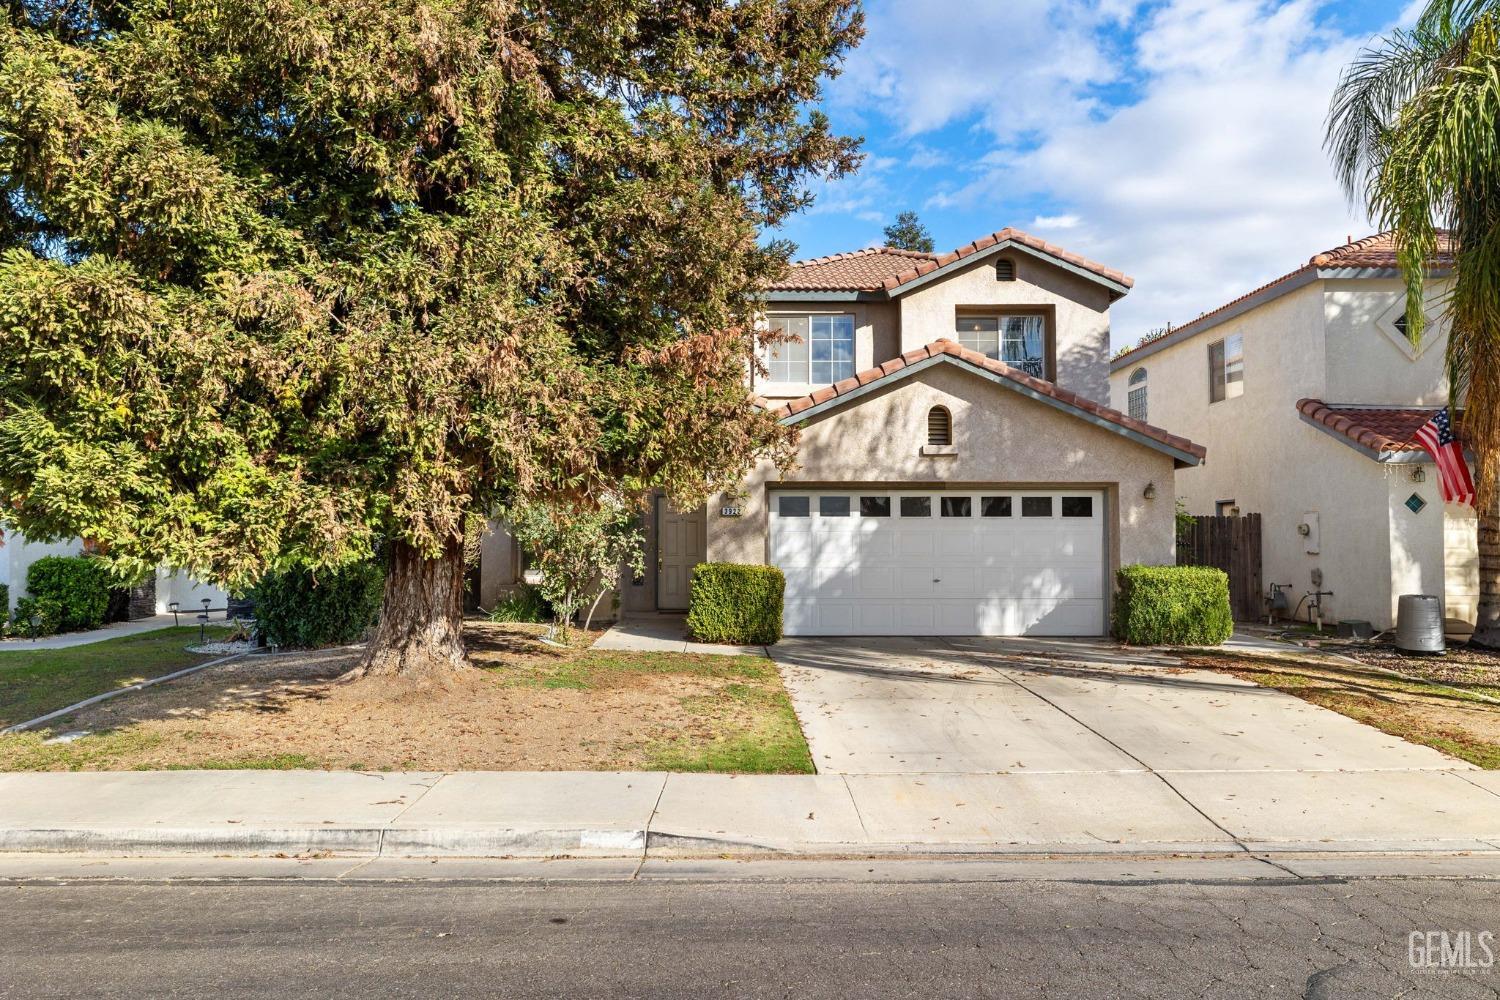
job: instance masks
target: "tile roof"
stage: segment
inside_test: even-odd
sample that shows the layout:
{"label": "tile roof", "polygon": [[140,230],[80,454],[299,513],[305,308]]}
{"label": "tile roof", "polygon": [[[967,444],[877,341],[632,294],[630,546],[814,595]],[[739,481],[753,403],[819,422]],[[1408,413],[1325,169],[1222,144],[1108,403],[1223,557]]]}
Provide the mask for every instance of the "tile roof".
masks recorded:
{"label": "tile roof", "polygon": [[[1309,262],[1310,266],[1329,268],[1395,268],[1399,266],[1393,232],[1388,231],[1366,237],[1314,255]],[[1444,231],[1439,233],[1437,252],[1432,262],[1435,267],[1450,265],[1452,261],[1452,246],[1450,234]]]}
{"label": "tile roof", "polygon": [[1318,399],[1306,398],[1298,401],[1297,408],[1303,419],[1376,453],[1419,452],[1425,450],[1412,438],[1416,431],[1433,417],[1436,407],[1394,408],[1327,404]]}
{"label": "tile roof", "polygon": [[820,388],[808,395],[789,401],[771,411],[779,419],[786,419],[896,373],[929,358],[947,356],[1000,376],[1073,408],[1121,427],[1202,461],[1207,453],[1203,446],[1112,409],[1090,399],[1059,387],[1051,382],[1031,376],[1007,364],[966,348],[945,338],[892,359],[879,366],[861,371],[851,378]]}
{"label": "tile roof", "polygon": [[875,291],[881,289],[886,281],[912,268],[915,262],[928,262],[934,260],[936,255],[885,247],[874,247],[863,250],[826,256],[792,263],[788,275],[769,287],[774,290],[813,291]]}
{"label": "tile roof", "polygon": [[[1300,279],[1313,279],[1319,269],[1395,269],[1399,267],[1393,233],[1388,231],[1372,235],[1313,255],[1307,263],[1177,327],[1171,327],[1161,336],[1142,342],[1113,359],[1111,368],[1116,371],[1126,359],[1172,334],[1183,336],[1183,331],[1192,331],[1213,326],[1215,320],[1245,302],[1284,285],[1295,287]],[[1452,246],[1449,234],[1443,231],[1439,234],[1438,251],[1432,263],[1434,267],[1446,267],[1452,264]]]}
{"label": "tile roof", "polygon": [[1118,270],[1112,269],[1017,229],[1005,228],[945,254],[929,254],[883,247],[793,262],[787,275],[769,287],[776,291],[892,291],[946,266],[1005,242],[1025,246],[1127,288],[1133,286],[1133,279]]}

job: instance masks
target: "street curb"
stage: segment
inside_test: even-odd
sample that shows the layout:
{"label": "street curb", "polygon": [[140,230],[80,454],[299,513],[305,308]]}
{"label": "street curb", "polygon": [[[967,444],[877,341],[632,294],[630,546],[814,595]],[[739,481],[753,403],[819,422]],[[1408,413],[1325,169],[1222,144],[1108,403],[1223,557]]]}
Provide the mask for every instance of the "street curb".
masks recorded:
{"label": "street curb", "polygon": [[331,855],[366,858],[541,858],[567,856],[594,858],[693,857],[843,856],[898,858],[916,856],[1020,857],[1223,855],[1245,857],[1311,853],[1330,856],[1354,854],[1399,855],[1457,853],[1500,859],[1500,844],[1470,839],[1405,841],[1255,842],[1237,846],[1214,842],[1084,843],[870,843],[866,842],[770,843],[700,834],[684,835],[634,829],[569,828],[520,830],[500,827],[437,828],[374,826],[263,827],[117,827],[99,826],[0,829],[0,854],[174,857],[210,855],[214,856]]}

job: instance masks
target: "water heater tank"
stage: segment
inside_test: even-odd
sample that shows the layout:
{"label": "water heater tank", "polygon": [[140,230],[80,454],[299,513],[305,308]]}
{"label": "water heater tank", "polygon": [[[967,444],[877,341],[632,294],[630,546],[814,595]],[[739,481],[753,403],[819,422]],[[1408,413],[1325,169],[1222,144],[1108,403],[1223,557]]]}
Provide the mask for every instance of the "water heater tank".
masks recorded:
{"label": "water heater tank", "polygon": [[1444,633],[1441,601],[1435,595],[1407,594],[1399,597],[1395,646],[1402,651],[1424,653],[1441,653],[1445,651]]}

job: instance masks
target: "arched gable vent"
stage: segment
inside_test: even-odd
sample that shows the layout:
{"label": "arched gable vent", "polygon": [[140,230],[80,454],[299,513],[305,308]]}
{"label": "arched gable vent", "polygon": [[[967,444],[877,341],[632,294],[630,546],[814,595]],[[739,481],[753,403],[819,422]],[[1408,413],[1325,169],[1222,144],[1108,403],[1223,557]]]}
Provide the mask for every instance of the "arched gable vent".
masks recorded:
{"label": "arched gable vent", "polygon": [[934,406],[928,412],[928,445],[945,446],[952,444],[952,421],[950,412],[944,406]]}

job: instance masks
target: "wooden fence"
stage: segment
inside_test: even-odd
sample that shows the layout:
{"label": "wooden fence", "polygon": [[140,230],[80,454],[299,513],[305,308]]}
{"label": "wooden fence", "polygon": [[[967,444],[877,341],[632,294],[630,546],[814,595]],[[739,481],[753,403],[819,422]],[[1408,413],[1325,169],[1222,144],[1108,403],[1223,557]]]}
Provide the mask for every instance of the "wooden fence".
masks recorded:
{"label": "wooden fence", "polygon": [[1254,513],[1238,516],[1195,516],[1190,527],[1185,525],[1179,530],[1177,542],[1177,564],[1211,566],[1224,570],[1229,578],[1231,608],[1236,620],[1252,620],[1262,616],[1264,604],[1261,571],[1261,515]]}

